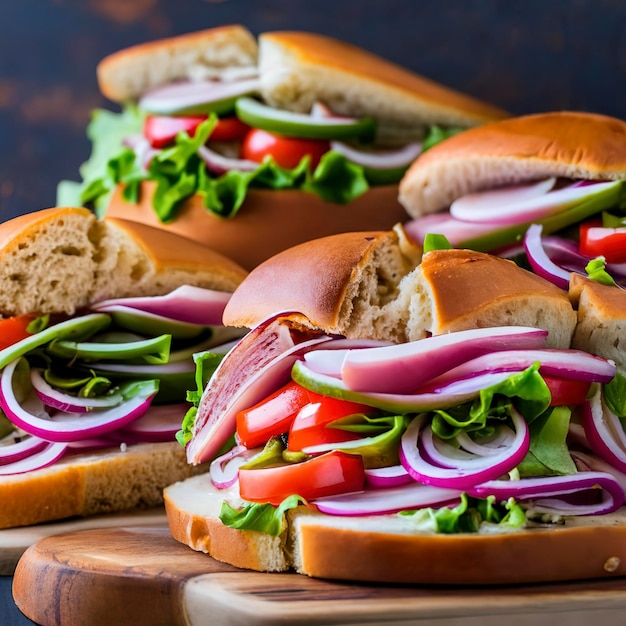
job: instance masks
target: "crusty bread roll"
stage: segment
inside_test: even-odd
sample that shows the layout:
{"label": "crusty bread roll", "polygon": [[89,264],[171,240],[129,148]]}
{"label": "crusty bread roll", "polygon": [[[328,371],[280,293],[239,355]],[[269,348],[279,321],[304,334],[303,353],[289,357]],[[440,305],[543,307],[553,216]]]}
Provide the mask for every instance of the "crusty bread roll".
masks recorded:
{"label": "crusty bread roll", "polygon": [[[231,292],[247,273],[230,259],[184,237],[145,225],[121,219],[97,219],[94,214],[84,208],[58,207],[30,213],[0,224],[0,315],[7,316],[29,313],[58,313],[71,314],[93,303],[110,298],[166,294],[183,284]],[[88,453],[69,452],[51,466],[22,474],[0,477],[0,528],[34,524],[70,517],[155,506],[162,502],[162,489],[172,482],[193,475],[207,468],[188,466],[183,448],[177,442],[129,445],[123,449],[106,449]]]}
{"label": "crusty bread roll", "polygon": [[572,340],[572,347],[583,350],[614,361],[621,373],[626,374],[626,352],[624,348],[626,344],[626,291],[621,288],[602,284],[572,272],[569,292],[572,302],[577,310],[578,322]]}
{"label": "crusty bread roll", "polygon": [[106,212],[106,216],[125,218],[188,237],[232,259],[248,270],[282,250],[311,239],[353,230],[356,224],[368,230],[387,229],[406,218],[406,212],[397,200],[397,185],[388,185],[370,188],[366,193],[345,205],[324,202],[316,195],[295,190],[283,190],[249,189],[244,205],[234,218],[226,219],[209,212],[203,205],[203,197],[195,195],[182,202],[174,220],[167,223],[160,222],[152,206],[152,196],[155,186],[154,182],[143,182],[139,203],[130,205],[122,196],[122,189],[118,187],[111,199]]}
{"label": "crusty bread roll", "polygon": [[126,220],[114,219],[98,220],[90,211],[80,208],[58,207],[23,215],[0,225],[0,314],[7,316],[36,312],[41,313],[61,312],[70,314],[90,303],[110,298],[145,295],[161,295],[184,283],[231,292],[247,273],[233,261],[199,244],[175,234]]}
{"label": "crusty bread roll", "polygon": [[253,35],[245,28],[239,25],[226,25],[197,32],[140,44],[114,53],[103,59],[97,67],[97,77],[101,92],[108,98],[117,102],[124,102],[135,99],[147,91],[168,83],[197,77],[208,73],[208,79],[214,72],[231,68],[255,68],[257,64],[257,43]]}
{"label": "crusty bread roll", "polygon": [[292,318],[305,325],[353,338],[371,338],[402,342],[464,329],[510,325],[526,325],[549,330],[549,344],[553,347],[568,348],[576,321],[576,315],[564,291],[509,261],[483,253],[464,250],[443,250],[427,252],[416,267],[418,250],[395,232],[381,233],[347,233],[311,241],[278,254],[253,270],[233,294],[224,312],[224,323],[231,326],[253,327],[274,313],[282,311],[297,311]]}
{"label": "crusty bread roll", "polygon": [[626,513],[622,510],[614,514],[582,518],[567,518],[563,525],[531,526],[524,530],[449,535],[415,531],[411,523],[395,515],[355,517],[335,517],[314,512],[302,506],[289,512],[287,528],[277,537],[253,531],[241,531],[222,525],[218,518],[220,502],[225,496],[236,507],[238,496],[214,489],[207,473],[166,487],[164,495],[168,524],[175,539],[218,560],[249,569],[274,572],[292,569],[302,574],[321,578],[406,584],[457,584],[492,585],[570,580],[622,576],[626,574]]}
{"label": "crusty bread roll", "polygon": [[578,112],[551,112],[513,118],[491,123],[459,134],[437,145],[420,156],[407,171],[399,186],[399,199],[410,215],[417,217],[447,208],[455,199],[472,192],[554,176],[573,179],[616,180],[624,178],[626,169],[626,122],[607,116]]}
{"label": "crusty bread roll", "polygon": [[259,36],[259,67],[262,96],[271,106],[308,113],[315,101],[322,101],[338,114],[357,117],[372,116],[378,121],[381,138],[401,136],[403,142],[422,135],[424,127],[436,124],[447,126],[470,127],[507,116],[505,112],[495,107],[445,87],[355,46],[326,36],[305,32],[284,31],[264,33]]}

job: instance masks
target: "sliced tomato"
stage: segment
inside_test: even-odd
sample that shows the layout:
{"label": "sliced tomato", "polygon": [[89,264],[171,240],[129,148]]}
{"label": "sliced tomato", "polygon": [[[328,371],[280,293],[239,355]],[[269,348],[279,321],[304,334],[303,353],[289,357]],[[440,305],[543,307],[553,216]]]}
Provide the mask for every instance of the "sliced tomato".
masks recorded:
{"label": "sliced tomato", "polygon": [[603,227],[601,220],[593,220],[581,224],[579,229],[580,239],[580,251],[583,255],[593,258],[603,255],[608,263],[622,263],[626,262],[626,227],[611,228]]}
{"label": "sliced tomato", "polygon": [[27,330],[28,325],[37,317],[34,315],[23,315],[0,319],[0,349],[6,348],[31,335]]}
{"label": "sliced tomato", "polygon": [[233,115],[228,117],[219,118],[211,133],[210,138],[211,141],[238,141],[243,140],[246,135],[250,130],[249,126]]}
{"label": "sliced tomato", "polygon": [[310,402],[310,396],[308,391],[293,381],[290,382],[254,406],[239,412],[236,417],[236,431],[240,442],[248,448],[252,448],[263,445],[273,436],[278,436],[289,431],[292,423],[296,415],[301,408]]}
{"label": "sliced tomato", "polygon": [[311,393],[311,402],[305,406],[297,413],[289,431],[288,450],[298,451],[311,446],[326,443],[338,443],[358,439],[359,435],[345,430],[329,427],[329,424],[341,418],[354,414],[371,412],[372,408],[362,404],[327,397]]}
{"label": "sliced tomato", "polygon": [[173,143],[179,132],[185,131],[191,136],[193,136],[198,126],[208,118],[206,116],[180,117],[170,116],[148,115],[145,120],[143,132],[145,137],[150,143],[153,148],[162,148]]}
{"label": "sliced tomato", "polygon": [[243,499],[252,502],[270,503],[276,507],[286,498],[296,493],[308,501],[318,498],[363,490],[365,477],[363,460],[360,456],[333,451],[300,463],[259,469],[239,469],[239,484],[240,494]]}
{"label": "sliced tomato", "polygon": [[541,374],[550,391],[551,395],[550,406],[562,406],[584,404],[590,388],[591,382],[567,379]]}
{"label": "sliced tomato", "polygon": [[283,136],[258,129],[251,129],[243,140],[241,151],[242,158],[261,163],[270,154],[279,166],[286,168],[295,168],[305,155],[309,155],[311,159],[310,163],[312,168],[316,167],[323,155],[330,150],[330,143],[325,140],[303,139]]}

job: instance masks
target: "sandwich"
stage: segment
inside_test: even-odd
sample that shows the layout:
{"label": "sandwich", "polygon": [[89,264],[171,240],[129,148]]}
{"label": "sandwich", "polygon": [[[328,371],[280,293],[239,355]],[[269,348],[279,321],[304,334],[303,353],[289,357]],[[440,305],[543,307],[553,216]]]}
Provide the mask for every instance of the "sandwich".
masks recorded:
{"label": "sandwich", "polygon": [[255,268],[235,291],[224,311],[223,323],[252,329],[217,367],[199,399],[194,417],[182,425],[189,463],[210,463],[209,472],[166,487],[164,497],[169,527],[175,540],[235,566],[262,571],[291,571],[319,578],[406,584],[513,584],[615,576],[626,574],[624,471],[605,450],[619,448],[613,402],[616,363],[570,345],[580,323],[567,291],[501,257],[467,249],[439,249],[431,237],[423,251],[399,226],[391,231],[345,233],[310,241],[278,254]]}
{"label": "sandwich", "polygon": [[587,263],[603,256],[609,274],[620,280],[626,278],[626,236],[624,230],[626,199],[626,122],[612,117],[582,112],[548,112],[499,121],[466,131],[444,141],[419,157],[405,174],[399,186],[399,200],[413,219],[405,224],[407,233],[419,243],[429,232],[444,235],[453,246],[495,253],[512,258],[521,257],[522,262],[547,279],[567,290],[571,272],[585,275]]}
{"label": "sandwich", "polygon": [[91,158],[81,168],[82,184],[61,183],[57,202],[93,205],[98,214],[121,217],[155,225],[201,241],[249,269],[277,251],[315,237],[357,229],[386,229],[407,216],[397,201],[397,182],[420,151],[452,132],[503,117],[505,112],[442,86],[354,46],[324,36],[301,32],[263,32],[257,40],[241,25],[230,25],[138,45],[102,59],[96,70],[102,94],[122,106],[122,112],[96,111],[87,133],[94,144]]}
{"label": "sandwich", "polygon": [[87,209],[57,207],[24,215],[0,224],[0,529],[71,518],[161,505],[165,485],[203,470],[190,467],[174,436],[188,407],[187,391],[195,385],[196,359],[204,362],[207,376],[243,333],[222,327],[221,318],[226,301],[247,273],[234,262],[184,237],[130,221],[114,218],[99,219]]}

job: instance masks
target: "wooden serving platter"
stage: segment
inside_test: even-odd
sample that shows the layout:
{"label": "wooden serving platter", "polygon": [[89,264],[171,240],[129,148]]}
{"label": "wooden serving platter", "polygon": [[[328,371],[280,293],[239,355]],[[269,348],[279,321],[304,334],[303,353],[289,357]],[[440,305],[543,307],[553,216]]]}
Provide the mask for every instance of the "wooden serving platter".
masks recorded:
{"label": "wooden serving platter", "polygon": [[438,588],[365,585],[318,580],[295,574],[267,574],[240,570],[193,551],[173,540],[165,524],[159,525],[89,530],[44,538],[25,551],[15,571],[13,594],[17,605],[26,616],[44,626],[124,625],[179,626],[244,626],[348,624],[466,626],[554,626],[623,625],[626,618],[626,578],[545,585],[481,588]]}
{"label": "wooden serving platter", "polygon": [[67,520],[26,527],[15,528],[0,530],[0,576],[8,576],[12,575],[19,559],[27,548],[43,538],[54,535],[90,529],[120,527],[124,527],[136,525],[149,526],[166,524],[165,512],[163,506],[158,508],[121,513],[101,515],[85,518]]}

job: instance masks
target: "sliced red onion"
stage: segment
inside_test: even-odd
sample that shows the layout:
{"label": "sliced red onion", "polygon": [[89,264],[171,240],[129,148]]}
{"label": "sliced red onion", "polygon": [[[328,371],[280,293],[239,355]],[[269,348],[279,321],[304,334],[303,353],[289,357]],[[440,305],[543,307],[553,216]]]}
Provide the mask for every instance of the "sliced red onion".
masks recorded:
{"label": "sliced red onion", "polygon": [[130,148],[135,154],[136,160],[144,169],[148,169],[153,158],[162,151],[161,150],[153,148],[149,141],[142,135],[131,135],[126,137],[122,140],[122,144],[126,147]]}
{"label": "sliced red onion", "polygon": [[18,364],[27,362],[21,359],[17,359],[5,367],[0,378],[0,405],[8,418],[16,425],[29,434],[54,442],[64,442],[75,441],[86,437],[97,436],[121,427],[144,414],[147,410],[156,391],[153,385],[145,385],[145,390],[141,390],[131,399],[113,408],[101,411],[94,411],[78,414],[59,412],[52,417],[45,412],[44,406],[37,396],[29,382],[25,380],[29,376],[18,370]]}
{"label": "sliced red onion", "polygon": [[384,488],[395,487],[413,482],[413,480],[404,467],[400,464],[397,465],[379,468],[365,468],[365,479],[367,487],[376,488]]}
{"label": "sliced red onion", "polygon": [[438,388],[457,380],[488,372],[515,372],[524,370],[536,362],[540,362],[540,373],[566,379],[607,383],[615,376],[616,367],[613,362],[579,350],[542,349],[544,350],[506,350],[483,355],[468,361],[452,369],[432,380],[420,390],[427,391]]}
{"label": "sliced red onion", "polygon": [[491,354],[501,350],[542,348],[546,345],[547,331],[533,328],[508,326],[502,327],[483,328],[454,332],[405,343],[384,347],[349,351],[345,356],[341,370],[342,379],[349,389],[380,393],[409,393],[417,390],[433,378],[470,359],[486,354]]}
{"label": "sliced red onion", "polygon": [[184,285],[163,296],[116,298],[102,301],[91,306],[93,311],[109,312],[111,307],[122,306],[143,311],[167,318],[191,324],[206,326],[221,326],[223,311],[230,298],[230,293],[188,285]]}
{"label": "sliced red onion", "polygon": [[360,150],[342,142],[336,141],[331,141],[330,145],[331,149],[343,155],[350,161],[359,165],[375,169],[390,169],[407,167],[418,157],[422,150],[422,144],[417,142],[410,143],[396,150]]}
{"label": "sliced red onion", "polygon": [[544,249],[541,240],[542,226],[539,224],[532,224],[527,230],[524,237],[524,248],[529,262],[534,272],[562,289],[568,289],[571,272],[561,267],[552,261]]}
{"label": "sliced red onion", "polygon": [[[539,513],[585,516],[607,514],[617,510],[623,506],[626,500],[623,488],[615,477],[608,473],[589,471],[565,476],[545,476],[533,478],[524,478],[517,480],[493,480],[467,489],[468,495],[481,498],[493,495],[498,500],[505,500],[511,497],[530,506],[535,511]],[[569,500],[560,499],[559,497],[586,491],[592,489],[601,489],[602,498],[599,502],[577,504]]]}
{"label": "sliced red onion", "polygon": [[372,489],[357,493],[321,498],[317,499],[312,502],[321,512],[330,515],[357,516],[383,514],[444,504],[456,501],[460,498],[462,491],[454,489],[437,487],[421,484],[412,481],[408,484],[384,489]]}
{"label": "sliced red onion", "polygon": [[452,246],[457,247],[465,241],[472,240],[489,234],[494,231],[494,224],[490,222],[483,223],[462,221],[451,216],[449,212],[440,212],[427,215],[404,223],[403,227],[407,235],[416,242],[423,244],[425,238],[427,234],[440,234],[445,236]]}
{"label": "sliced red onion", "polygon": [[124,401],[122,395],[118,392],[96,398],[92,398],[78,397],[72,394],[66,393],[54,388],[47,383],[43,377],[40,369],[33,368],[30,372],[30,380],[37,395],[43,404],[54,409],[71,413],[84,413],[90,410],[104,408],[110,408],[118,405]]}
{"label": "sliced red onion", "polygon": [[212,484],[218,489],[226,489],[234,484],[238,479],[239,467],[261,451],[261,448],[249,449],[241,445],[236,445],[224,454],[218,457],[211,462],[209,471]]}
{"label": "sliced red onion", "polygon": [[0,465],[0,476],[5,476],[24,473],[44,468],[52,464],[62,457],[68,448],[68,443],[46,443],[45,447],[40,449],[26,457],[10,463]]}
{"label": "sliced red onion", "polygon": [[602,472],[610,474],[617,480],[625,493],[626,495],[626,473],[622,472],[597,455],[591,454],[577,450],[570,450],[571,455],[576,464],[577,468],[581,471],[587,471]]}
{"label": "sliced red onion", "polygon": [[130,444],[137,441],[154,442],[174,441],[176,432],[180,430],[183,419],[190,405],[186,403],[178,403],[162,405],[152,405],[145,414],[129,423],[116,433],[117,437],[124,441],[124,437],[131,436]]}
{"label": "sliced red onion", "polygon": [[215,81],[181,82],[158,87],[148,92],[141,97],[138,103],[139,108],[143,110],[163,114],[173,113],[201,105],[218,102],[258,92],[260,87],[260,80],[255,77],[228,82]]}
{"label": "sliced red onion", "polygon": [[582,406],[580,417],[589,445],[593,451],[610,464],[621,471],[626,473],[626,435],[620,421],[603,401],[601,388],[598,388],[588,401]]}
{"label": "sliced red onion", "polygon": [[32,455],[48,445],[49,442],[37,437],[28,436],[20,441],[0,445],[0,465],[3,465],[14,462]]}
{"label": "sliced red onion", "polygon": [[512,417],[516,435],[513,442],[498,454],[485,457],[477,457],[473,455],[469,460],[450,459],[449,467],[441,467],[433,464],[421,453],[420,438],[432,436],[432,432],[426,422],[425,416],[418,416],[412,421],[402,437],[400,449],[400,459],[402,464],[416,481],[426,484],[453,489],[467,490],[478,484],[501,477],[517,466],[528,452],[530,441],[529,429],[523,417],[513,408]]}
{"label": "sliced red onion", "polygon": [[235,419],[237,412],[256,404],[289,380],[290,371],[295,361],[313,346],[332,339],[324,335],[296,344],[291,330],[281,319],[286,313],[279,313],[260,324],[243,338],[238,343],[221,362],[207,385],[199,406],[192,439],[187,446],[187,457],[190,463],[197,464],[212,458],[235,430]]}
{"label": "sliced red onion", "polygon": [[551,178],[528,186],[482,192],[468,195],[454,201],[450,208],[450,214],[457,219],[470,222],[485,222],[495,225],[510,225],[534,221],[563,210],[601,191],[614,185],[614,181],[606,182],[597,182],[583,186],[574,184],[551,192],[556,180]]}
{"label": "sliced red onion", "polygon": [[199,146],[197,153],[207,167],[207,169],[217,175],[220,175],[231,170],[235,170],[247,172],[251,172],[255,170],[259,167],[259,163],[251,160],[232,158],[225,156],[205,146]]}

